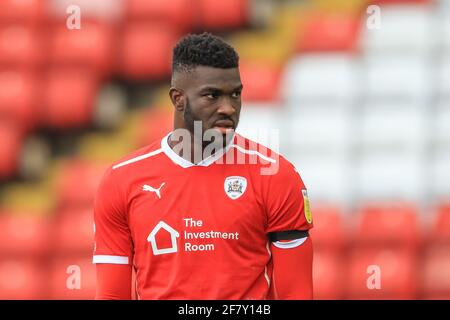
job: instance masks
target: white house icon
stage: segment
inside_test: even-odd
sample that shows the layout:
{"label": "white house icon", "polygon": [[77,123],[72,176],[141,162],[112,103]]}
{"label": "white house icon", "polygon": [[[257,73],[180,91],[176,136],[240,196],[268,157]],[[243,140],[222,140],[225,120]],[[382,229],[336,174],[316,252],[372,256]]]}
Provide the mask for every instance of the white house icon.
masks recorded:
{"label": "white house icon", "polygon": [[[174,229],[166,223],[164,221],[160,221],[150,233],[147,239],[151,244],[154,256],[155,255],[164,254],[177,252],[177,239],[175,238],[179,237],[179,233]],[[158,249],[156,241],[156,234],[161,230],[159,229],[163,229],[170,233],[171,239],[171,247],[162,249]]]}

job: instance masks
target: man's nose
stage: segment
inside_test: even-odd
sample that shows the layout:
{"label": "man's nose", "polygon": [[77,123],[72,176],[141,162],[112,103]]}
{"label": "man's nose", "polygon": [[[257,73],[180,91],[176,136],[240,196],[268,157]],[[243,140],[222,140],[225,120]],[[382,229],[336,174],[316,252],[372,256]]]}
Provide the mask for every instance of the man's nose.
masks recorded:
{"label": "man's nose", "polygon": [[224,98],[221,102],[217,111],[217,112],[221,114],[230,116],[234,114],[236,111],[236,107],[231,100],[232,99]]}

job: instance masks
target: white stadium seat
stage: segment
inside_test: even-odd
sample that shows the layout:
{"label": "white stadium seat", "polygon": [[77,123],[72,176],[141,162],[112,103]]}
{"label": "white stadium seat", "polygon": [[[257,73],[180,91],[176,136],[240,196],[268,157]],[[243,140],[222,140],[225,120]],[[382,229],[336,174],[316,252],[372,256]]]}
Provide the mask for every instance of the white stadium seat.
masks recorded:
{"label": "white stadium seat", "polygon": [[353,56],[346,54],[316,54],[295,57],[286,65],[282,82],[283,97],[285,102],[295,108],[299,107],[304,103],[308,103],[320,101],[326,101],[334,103],[353,101],[359,93],[359,69]]}
{"label": "white stadium seat", "polygon": [[399,55],[388,55],[369,58],[365,61],[366,98],[370,100],[381,101],[389,100],[393,101],[417,103],[426,103],[430,97],[432,86],[432,76],[431,61],[422,57]]}
{"label": "white stadium seat", "polygon": [[437,151],[433,160],[430,167],[431,175],[431,191],[434,197],[439,198],[444,198],[442,197],[450,198],[450,148],[448,147]]}
{"label": "white stadium seat", "polygon": [[450,150],[450,101],[445,105],[443,104],[437,108],[436,112],[434,116],[434,120],[432,125],[433,129],[433,135],[432,135],[434,143],[436,147],[446,147]]}
{"label": "white stadium seat", "polygon": [[[450,101],[450,45],[449,47],[448,54],[443,56],[445,57],[441,60],[441,61],[438,68],[437,69],[438,78],[437,89],[439,97],[448,101]],[[450,31],[448,36],[450,37]],[[449,18],[450,20],[450,15]]]}
{"label": "white stadium seat", "polygon": [[315,202],[330,202],[345,205],[351,200],[354,179],[351,174],[350,165],[345,157],[334,157],[318,155],[309,155],[305,153],[299,152],[295,154],[287,154],[289,160],[293,163],[300,174],[308,190],[308,194],[311,200]]}
{"label": "white stadium seat", "polygon": [[380,29],[368,28],[364,24],[361,29],[361,43],[365,54],[378,56],[380,54],[399,52],[411,55],[421,54],[425,54],[433,51],[439,39],[437,34],[438,26],[433,10],[433,6],[409,5],[389,5],[380,7]]}
{"label": "white stadium seat", "polygon": [[363,149],[374,150],[417,151],[423,150],[426,142],[427,132],[427,121],[426,117],[427,113],[424,107],[420,105],[401,106],[388,104],[368,103],[365,107],[358,124],[360,127],[359,144]]}
{"label": "white stadium seat", "polygon": [[239,123],[236,132],[242,135],[276,151],[279,152],[280,144],[280,137],[285,125],[280,122],[283,110],[278,105],[251,103],[243,103],[241,110]]}
{"label": "white stadium seat", "polygon": [[313,153],[322,153],[327,152],[340,153],[348,152],[352,146],[352,142],[354,138],[353,128],[354,124],[353,118],[353,113],[349,109],[342,107],[331,108],[316,106],[313,108],[303,108],[297,111],[292,110],[287,116],[286,124],[289,128],[288,132],[289,136],[283,136],[290,147],[300,152]]}
{"label": "white stadium seat", "polygon": [[450,53],[450,14],[442,21],[442,25],[441,30],[442,30],[441,35],[441,41],[443,42],[443,46],[445,50],[447,55]]}
{"label": "white stadium seat", "polygon": [[394,200],[421,201],[420,197],[424,195],[424,168],[422,160],[422,154],[412,153],[397,153],[393,152],[389,153],[367,152],[362,154],[356,165],[356,183],[357,197],[362,200],[373,200],[377,199]]}
{"label": "white stadium seat", "polygon": [[439,38],[442,43],[442,46],[445,50],[447,56],[450,52],[450,1],[448,0],[439,0],[439,13],[438,11],[440,25],[439,26]]}

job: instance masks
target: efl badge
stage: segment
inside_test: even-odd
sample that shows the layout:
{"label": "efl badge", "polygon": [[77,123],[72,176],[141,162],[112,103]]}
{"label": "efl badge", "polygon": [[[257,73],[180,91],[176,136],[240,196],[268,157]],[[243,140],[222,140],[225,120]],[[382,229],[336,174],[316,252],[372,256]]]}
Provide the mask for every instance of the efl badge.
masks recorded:
{"label": "efl badge", "polygon": [[312,216],[310,208],[310,205],[306,189],[302,189],[302,193],[304,202],[304,211],[305,217],[308,223],[311,224],[312,222]]}
{"label": "efl badge", "polygon": [[234,200],[238,198],[243,195],[246,190],[247,185],[247,181],[246,178],[239,176],[230,176],[225,179],[224,184],[224,190],[227,195],[232,199]]}

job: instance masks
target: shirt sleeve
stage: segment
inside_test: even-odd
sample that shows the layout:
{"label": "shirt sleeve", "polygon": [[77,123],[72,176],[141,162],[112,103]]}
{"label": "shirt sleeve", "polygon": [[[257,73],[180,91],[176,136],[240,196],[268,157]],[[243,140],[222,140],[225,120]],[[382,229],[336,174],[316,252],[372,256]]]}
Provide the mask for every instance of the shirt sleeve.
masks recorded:
{"label": "shirt sleeve", "polygon": [[105,174],[98,188],[95,200],[94,209],[94,226],[95,240],[93,260],[94,264],[106,263],[107,264],[126,264],[131,265],[133,256],[133,243],[127,217],[125,198],[118,185],[112,169],[108,169]]}
{"label": "shirt sleeve", "polygon": [[311,238],[309,236],[301,245],[287,249],[281,248],[272,243],[271,248],[273,263],[272,284],[269,296],[269,299],[286,299],[293,300],[313,299],[313,274],[312,270],[313,262],[313,250]]}
{"label": "shirt sleeve", "polygon": [[266,201],[267,225],[266,234],[285,231],[301,230],[306,231],[313,227],[312,217],[310,211],[307,190],[298,172],[292,164],[280,156],[279,159],[280,162],[278,172],[268,177],[265,193]]}
{"label": "shirt sleeve", "polygon": [[128,300],[132,299],[132,265],[108,264],[96,264],[96,293],[95,300]]}

